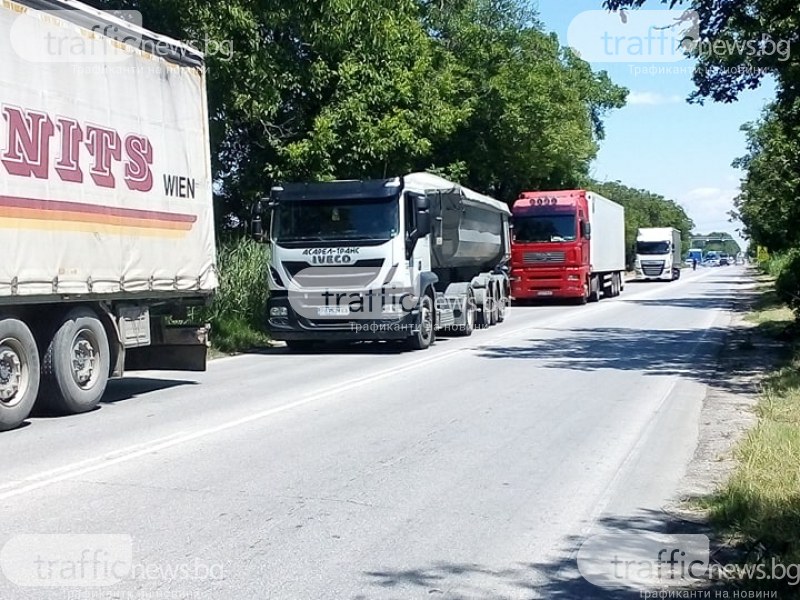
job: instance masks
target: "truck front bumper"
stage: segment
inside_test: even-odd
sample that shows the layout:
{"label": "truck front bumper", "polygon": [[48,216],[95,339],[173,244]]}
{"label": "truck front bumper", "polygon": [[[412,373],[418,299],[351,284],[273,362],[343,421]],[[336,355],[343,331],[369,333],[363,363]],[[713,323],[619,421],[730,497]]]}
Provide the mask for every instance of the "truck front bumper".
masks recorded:
{"label": "truck front bumper", "polygon": [[587,292],[585,285],[586,279],[585,269],[577,268],[530,268],[526,269],[513,269],[511,280],[512,298],[524,300],[555,298],[579,298],[584,296]]}
{"label": "truck front bumper", "polygon": [[[405,340],[418,330],[418,311],[407,312],[397,317],[378,318],[372,317],[361,318],[349,317],[334,318],[328,317],[312,318],[307,315],[301,315],[293,308],[287,296],[270,296],[267,308],[267,330],[272,339],[279,341],[360,341]],[[278,316],[273,309],[277,309],[282,313]]]}

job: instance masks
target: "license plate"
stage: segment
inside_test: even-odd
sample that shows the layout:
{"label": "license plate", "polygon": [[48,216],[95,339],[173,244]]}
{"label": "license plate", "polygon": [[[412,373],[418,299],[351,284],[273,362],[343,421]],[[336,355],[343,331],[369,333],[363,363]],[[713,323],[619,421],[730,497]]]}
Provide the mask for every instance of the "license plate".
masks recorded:
{"label": "license plate", "polygon": [[539,291],[537,292],[538,296],[553,296],[553,291]]}
{"label": "license plate", "polygon": [[318,316],[349,316],[350,312],[349,307],[344,307],[327,306],[323,307],[318,307]]}

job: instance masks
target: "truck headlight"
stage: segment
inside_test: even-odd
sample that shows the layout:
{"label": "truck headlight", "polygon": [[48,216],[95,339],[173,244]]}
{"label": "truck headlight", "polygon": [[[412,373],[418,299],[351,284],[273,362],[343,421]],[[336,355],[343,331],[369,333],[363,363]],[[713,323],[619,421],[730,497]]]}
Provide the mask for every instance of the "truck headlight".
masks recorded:
{"label": "truck headlight", "polygon": [[270,317],[288,317],[288,307],[272,307],[270,310]]}

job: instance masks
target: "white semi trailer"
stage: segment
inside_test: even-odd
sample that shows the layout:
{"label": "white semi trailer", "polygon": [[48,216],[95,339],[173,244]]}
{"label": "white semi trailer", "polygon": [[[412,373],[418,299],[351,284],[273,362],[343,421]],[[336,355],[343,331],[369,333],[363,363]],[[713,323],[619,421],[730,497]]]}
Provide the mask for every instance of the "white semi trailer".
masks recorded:
{"label": "white semi trailer", "polygon": [[92,410],[101,400],[109,378],[122,376],[124,368],[204,370],[208,331],[203,327],[169,327],[166,317],[183,315],[188,305],[205,302],[217,285],[204,62],[198,51],[74,1],[1,0],[0,5],[0,246],[4,250],[0,268],[0,431],[17,427],[28,417],[37,399],[51,411],[74,413]]}
{"label": "white semi trailer", "polygon": [[[317,342],[352,340],[405,340],[412,349],[425,349],[434,342],[437,331],[448,330],[469,336],[477,326],[491,326],[505,319],[509,295],[508,261],[510,256],[509,208],[503,203],[431,174],[416,173],[388,180],[287,184],[273,188],[269,203],[271,255],[269,273],[268,329],[273,339],[285,341],[291,348],[305,348]],[[262,236],[262,225],[257,217],[254,234]]]}
{"label": "white semi trailer", "polygon": [[680,278],[681,272],[682,243],[681,232],[673,228],[639,228],[637,235],[637,239],[635,271],[637,280],[661,280],[672,281]]}

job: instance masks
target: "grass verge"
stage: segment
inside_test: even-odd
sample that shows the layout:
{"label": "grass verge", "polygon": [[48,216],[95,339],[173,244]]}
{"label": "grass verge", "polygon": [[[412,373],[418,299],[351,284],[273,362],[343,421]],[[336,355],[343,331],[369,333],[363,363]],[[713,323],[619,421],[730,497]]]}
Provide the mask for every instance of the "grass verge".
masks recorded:
{"label": "grass verge", "polygon": [[266,308],[269,293],[267,277],[268,259],[268,247],[246,238],[239,237],[221,241],[218,250],[218,266],[220,274],[220,285],[210,305],[196,311],[191,317],[195,321],[211,323],[212,356],[240,352],[268,345],[269,341],[265,328]]}
{"label": "grass verge", "polygon": [[[772,575],[772,565],[800,565],[800,350],[794,314],[779,301],[771,283],[765,283],[760,301],[747,320],[756,325],[755,336],[784,342],[790,351],[786,364],[766,377],[757,410],[758,423],[737,449],[738,466],[724,488],[704,502],[715,527],[745,552],[743,562],[752,565],[763,564]],[[779,598],[800,598],[800,566],[792,566],[791,577],[758,580],[754,578],[746,582],[748,587],[779,592]]]}

